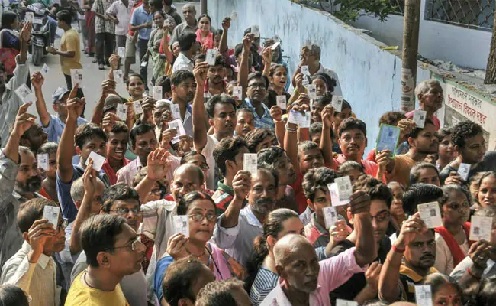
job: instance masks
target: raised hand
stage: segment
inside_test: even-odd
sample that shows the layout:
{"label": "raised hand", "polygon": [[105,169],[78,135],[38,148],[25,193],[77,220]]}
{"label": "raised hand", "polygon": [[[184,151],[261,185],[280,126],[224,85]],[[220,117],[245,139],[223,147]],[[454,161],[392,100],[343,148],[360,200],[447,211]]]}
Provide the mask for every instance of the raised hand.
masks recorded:
{"label": "raised hand", "polygon": [[275,105],[276,106],[272,106],[270,110],[270,114],[274,121],[282,121],[282,117],[283,113],[281,108],[279,106]]}
{"label": "raised hand", "polygon": [[93,168],[93,160],[89,157],[88,164],[86,167],[82,177],[85,194],[86,195],[91,197],[94,195],[96,188],[97,184],[96,173],[94,169]]}
{"label": "raised hand", "polygon": [[369,267],[365,273],[366,280],[367,282],[367,287],[374,292],[378,292],[378,284],[379,278],[382,268],[382,264],[381,264],[377,262],[373,262]]}
{"label": "raised hand", "polygon": [[119,56],[115,54],[112,54],[109,58],[109,62],[111,67],[113,70],[117,70],[118,69],[119,61]]}
{"label": "raised hand", "polygon": [[188,238],[183,235],[184,234],[178,233],[173,235],[169,238],[166,250],[167,253],[176,261],[189,255],[186,249],[186,244],[188,240]]}
{"label": "raised hand", "polygon": [[391,152],[388,150],[385,150],[378,152],[375,157],[375,161],[376,163],[382,171],[383,172],[386,170],[386,166],[391,162]]}
{"label": "raised hand", "polygon": [[472,244],[469,250],[468,255],[472,260],[474,267],[475,267],[480,270],[484,270],[487,266],[487,261],[489,258],[489,249],[490,247],[488,242],[484,240],[480,240]]}
{"label": "raised hand", "polygon": [[449,175],[445,180],[445,185],[453,184],[457,185],[461,185],[463,181],[460,175],[455,171],[451,171],[449,174]]}
{"label": "raised hand", "polygon": [[249,33],[243,37],[243,49],[245,52],[249,52],[252,45],[252,43],[254,39],[254,35]]}
{"label": "raised hand", "polygon": [[404,249],[404,247],[410,244],[414,240],[417,235],[426,231],[427,229],[425,223],[420,219],[420,215],[417,211],[413,216],[409,217],[406,221],[404,221],[401,228],[400,233],[395,243],[396,246]]}
{"label": "raised hand", "polygon": [[20,32],[20,35],[21,41],[27,43],[31,38],[31,33],[32,25],[30,22],[26,22],[22,28]]}
{"label": "raised hand", "polygon": [[365,192],[361,190],[357,191],[356,191],[351,195],[350,200],[350,208],[351,212],[353,215],[363,213],[370,213],[370,202],[371,204],[370,196]]}
{"label": "raised hand", "polygon": [[27,113],[27,110],[32,103],[26,103],[21,106],[18,111],[14,124],[14,128],[12,132],[14,134],[20,137],[21,136],[35,123],[36,116]]}
{"label": "raised hand", "polygon": [[55,236],[56,232],[54,228],[58,225],[48,223],[48,220],[42,219],[40,220],[35,220],[33,224],[28,231],[27,236],[27,240],[33,251],[30,252],[28,260],[33,263],[38,261],[39,258],[43,252],[45,244],[49,238]]}
{"label": "raised hand", "polygon": [[44,78],[40,71],[34,72],[31,78],[31,83],[32,83],[35,90],[41,90],[42,86],[44,82]]}
{"label": "raised hand", "polygon": [[222,22],[222,26],[223,30],[228,30],[230,27],[231,19],[229,17],[225,17],[227,18],[224,18]]}
{"label": "raised hand", "polygon": [[241,170],[242,171],[238,171],[233,180],[232,186],[233,186],[235,197],[236,198],[240,200],[244,200],[247,196],[249,192],[251,185],[251,175],[249,171],[245,171]]}
{"label": "raised hand", "polygon": [[75,98],[68,98],[66,102],[66,106],[68,113],[68,117],[73,118],[78,118],[82,112],[85,103],[84,101],[84,97],[83,99]]}
{"label": "raised hand", "polygon": [[407,135],[409,135],[416,127],[416,126],[415,122],[411,119],[403,119],[399,121],[397,125],[400,129],[400,135],[399,139],[405,139]]}
{"label": "raised hand", "polygon": [[203,86],[205,83],[207,77],[208,69],[208,65],[206,62],[202,62],[195,65],[193,72],[197,86]]}
{"label": "raised hand", "polygon": [[333,123],[333,119],[334,109],[332,106],[328,105],[322,110],[321,115],[323,125],[327,128],[331,128]]}
{"label": "raised hand", "polygon": [[168,167],[167,162],[167,157],[169,156],[169,152],[162,148],[158,148],[150,153],[147,158],[147,176],[150,180],[159,181],[164,179],[166,175]]}
{"label": "raised hand", "polygon": [[116,94],[115,90],[116,86],[116,85],[115,81],[111,80],[105,80],[101,83],[102,95],[102,96],[106,96],[110,94]]}
{"label": "raised hand", "polygon": [[347,225],[345,220],[339,220],[332,226],[331,226],[329,230],[331,239],[334,246],[346,239],[351,232],[349,227]]}

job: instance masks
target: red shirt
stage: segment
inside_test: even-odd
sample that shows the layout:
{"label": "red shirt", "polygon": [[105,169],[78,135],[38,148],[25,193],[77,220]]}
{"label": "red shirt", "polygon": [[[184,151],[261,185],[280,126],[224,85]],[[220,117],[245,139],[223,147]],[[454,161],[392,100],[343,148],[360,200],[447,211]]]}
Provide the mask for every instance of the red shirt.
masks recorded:
{"label": "red shirt", "polygon": [[[107,158],[105,161],[102,166],[102,168],[109,178],[110,184],[113,185],[117,183],[117,175],[116,173],[110,165]],[[122,167],[123,167],[129,163],[131,161],[125,158],[124,158]]]}

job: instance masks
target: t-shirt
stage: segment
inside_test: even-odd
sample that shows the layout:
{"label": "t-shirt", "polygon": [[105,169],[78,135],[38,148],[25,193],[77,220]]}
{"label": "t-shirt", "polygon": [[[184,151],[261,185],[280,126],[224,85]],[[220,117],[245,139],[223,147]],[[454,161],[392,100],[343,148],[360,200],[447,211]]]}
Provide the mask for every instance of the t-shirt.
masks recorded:
{"label": "t-shirt", "polygon": [[129,306],[126,300],[119,284],[118,284],[113,291],[104,291],[94,288],[89,287],[83,283],[82,277],[86,271],[84,271],[78,275],[72,284],[68,294],[66,300],[65,306],[78,306],[82,305],[101,306],[113,305],[114,306]]}
{"label": "t-shirt", "polygon": [[212,135],[208,135],[207,138],[207,142],[205,146],[202,151],[202,154],[205,156],[207,164],[208,164],[209,168],[206,179],[206,185],[208,189],[214,190],[216,189],[215,182],[217,181],[215,178],[215,160],[213,156],[213,151],[215,147],[218,142],[216,138]]}
{"label": "t-shirt", "polygon": [[395,181],[405,186],[410,186],[410,172],[412,168],[416,163],[413,159],[406,155],[397,155],[395,158],[395,165],[394,169],[391,173],[386,175],[388,182]]}
{"label": "t-shirt", "polygon": [[61,38],[60,45],[60,50],[65,52],[68,51],[75,51],[75,57],[68,57],[60,56],[60,61],[62,68],[63,73],[66,75],[70,75],[70,69],[81,69],[82,67],[80,60],[81,56],[80,38],[78,32],[71,28],[71,29],[65,31]]}
{"label": "t-shirt", "polygon": [[[490,151],[486,153],[481,162],[478,163],[474,168],[470,169],[468,177],[467,182],[469,182],[472,176],[478,172],[487,171],[496,171],[496,151]],[[451,170],[456,172],[459,170],[454,168],[448,164],[440,173],[440,180],[443,185]]]}

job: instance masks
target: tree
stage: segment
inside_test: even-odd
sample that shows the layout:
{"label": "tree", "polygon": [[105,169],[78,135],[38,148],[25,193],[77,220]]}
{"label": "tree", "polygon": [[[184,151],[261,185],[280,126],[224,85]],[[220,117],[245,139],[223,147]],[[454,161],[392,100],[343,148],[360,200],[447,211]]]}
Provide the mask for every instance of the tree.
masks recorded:
{"label": "tree", "polygon": [[496,8],[495,8],[493,27],[491,43],[490,48],[490,55],[489,53],[487,64],[485,78],[484,83],[487,84],[492,84],[496,83]]}

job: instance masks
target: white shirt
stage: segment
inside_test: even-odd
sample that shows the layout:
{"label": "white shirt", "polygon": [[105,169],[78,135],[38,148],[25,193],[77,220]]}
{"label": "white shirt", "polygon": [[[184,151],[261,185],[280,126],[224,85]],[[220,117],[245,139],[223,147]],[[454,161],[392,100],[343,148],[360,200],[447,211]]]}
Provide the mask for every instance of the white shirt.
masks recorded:
{"label": "white shirt", "polygon": [[119,0],[112,3],[110,7],[107,9],[106,13],[113,16],[116,16],[118,20],[118,24],[115,24],[115,35],[126,35],[127,33],[129,23],[131,16],[131,10],[133,6],[134,1],[129,1],[127,8],[123,3]]}
{"label": "white shirt", "polygon": [[209,169],[207,174],[206,183],[207,188],[211,190],[216,190],[215,185],[216,187],[215,176],[215,161],[213,155],[213,153],[214,149],[218,142],[216,138],[215,137],[211,135],[207,135],[207,143],[203,149],[201,153],[205,156]]}
{"label": "white shirt", "polygon": [[194,68],[194,64],[192,60],[191,60],[187,57],[181,52],[178,56],[173,65],[172,69],[172,73],[179,70],[187,70],[191,72],[192,72]]}

